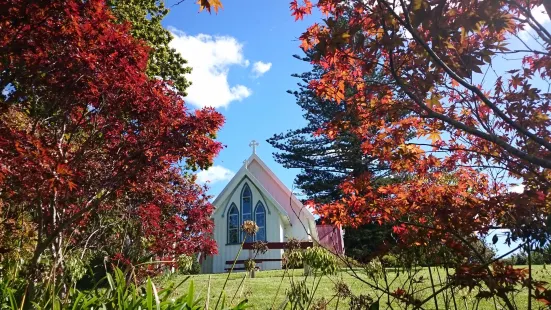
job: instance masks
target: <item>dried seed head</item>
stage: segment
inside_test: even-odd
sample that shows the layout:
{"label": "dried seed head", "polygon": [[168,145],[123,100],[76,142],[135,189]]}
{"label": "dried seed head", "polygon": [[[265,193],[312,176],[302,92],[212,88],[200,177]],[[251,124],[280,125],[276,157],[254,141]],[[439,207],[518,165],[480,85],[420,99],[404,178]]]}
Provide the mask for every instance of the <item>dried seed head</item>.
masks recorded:
{"label": "dried seed head", "polygon": [[351,291],[349,287],[346,283],[342,281],[339,281],[335,283],[335,291],[337,296],[341,298],[346,298],[350,296],[351,295]]}
{"label": "dried seed head", "polygon": [[373,303],[373,299],[368,295],[363,295],[361,294],[357,296],[353,295],[350,295],[349,308],[349,309],[354,310],[358,310],[369,309],[372,307]]}
{"label": "dried seed head", "polygon": [[319,299],[318,299],[313,303],[312,308],[314,310],[324,310],[328,309],[328,301],[323,297]]}
{"label": "dried seed head", "polygon": [[286,249],[290,251],[294,251],[299,249],[301,248],[301,244],[299,240],[294,238],[289,238],[285,246]]}
{"label": "dried seed head", "polygon": [[246,234],[251,236],[256,234],[258,232],[259,228],[254,221],[247,220],[246,222],[245,220],[242,226],[242,229]]}
{"label": "dried seed head", "polygon": [[252,245],[253,249],[256,253],[263,254],[267,252],[269,248],[268,247],[268,243],[263,241],[257,241]]}

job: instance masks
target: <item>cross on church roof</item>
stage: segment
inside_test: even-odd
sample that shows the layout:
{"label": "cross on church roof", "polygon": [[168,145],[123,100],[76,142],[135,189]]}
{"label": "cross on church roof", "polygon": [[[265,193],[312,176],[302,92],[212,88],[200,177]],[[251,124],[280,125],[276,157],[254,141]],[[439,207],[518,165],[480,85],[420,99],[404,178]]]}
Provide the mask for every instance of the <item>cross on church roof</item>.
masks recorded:
{"label": "cross on church roof", "polygon": [[256,154],[256,148],[259,144],[256,140],[252,140],[249,145],[251,148],[252,146],[252,150],[253,154]]}

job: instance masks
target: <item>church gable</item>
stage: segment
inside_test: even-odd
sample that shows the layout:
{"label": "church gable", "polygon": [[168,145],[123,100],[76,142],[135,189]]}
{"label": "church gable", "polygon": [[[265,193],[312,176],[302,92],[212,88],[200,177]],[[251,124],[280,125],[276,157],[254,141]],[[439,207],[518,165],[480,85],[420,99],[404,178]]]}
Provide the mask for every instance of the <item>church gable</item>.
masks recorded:
{"label": "church gable", "polygon": [[289,215],[293,218],[293,215],[301,215],[310,220],[314,220],[313,216],[296,197],[277,177],[255,153],[249,159],[247,168],[278,203],[278,204],[284,208]]}
{"label": "church gable", "polygon": [[281,217],[284,223],[290,223],[289,215],[287,213],[262,185],[247,169],[242,168],[237,173],[223,190],[213,203],[215,210],[213,217],[217,216],[220,217],[225,218],[232,203],[239,207],[241,203],[241,196],[244,190],[245,186],[247,186],[251,192],[253,201],[253,207],[256,207],[259,201],[261,201],[266,212],[269,215],[274,212]]}

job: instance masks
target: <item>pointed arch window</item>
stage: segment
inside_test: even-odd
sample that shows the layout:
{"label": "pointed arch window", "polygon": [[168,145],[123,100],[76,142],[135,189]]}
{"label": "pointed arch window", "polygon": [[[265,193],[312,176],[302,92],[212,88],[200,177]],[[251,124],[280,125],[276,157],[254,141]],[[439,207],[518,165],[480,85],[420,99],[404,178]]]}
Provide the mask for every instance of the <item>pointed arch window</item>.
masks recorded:
{"label": "pointed arch window", "polygon": [[255,239],[258,241],[267,241],[266,238],[266,214],[264,205],[259,201],[256,206],[255,209],[255,219],[257,226],[258,224],[259,229],[256,235],[255,234]]}
{"label": "pointed arch window", "polygon": [[239,211],[236,205],[232,203],[232,204],[228,212],[228,218],[227,216],[228,226],[227,224],[228,230],[228,244],[235,244],[239,243],[239,230],[240,232],[239,225]]}
{"label": "pointed arch window", "polygon": [[[241,225],[242,225],[244,221],[251,220],[253,220],[252,213],[252,193],[248,185],[246,184],[245,184],[242,191],[241,196],[241,212],[242,216]],[[246,242],[253,242],[252,237],[253,236],[246,236],[247,239]]]}

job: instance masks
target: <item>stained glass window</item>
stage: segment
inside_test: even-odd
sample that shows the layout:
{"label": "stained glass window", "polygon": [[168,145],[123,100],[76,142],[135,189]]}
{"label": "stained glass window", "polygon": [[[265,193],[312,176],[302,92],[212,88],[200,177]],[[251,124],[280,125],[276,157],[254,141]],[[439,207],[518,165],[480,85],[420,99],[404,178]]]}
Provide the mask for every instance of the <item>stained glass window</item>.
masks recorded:
{"label": "stained glass window", "polygon": [[256,241],[267,241],[266,238],[266,217],[265,208],[263,204],[259,201],[256,206],[255,209],[255,219],[257,226],[258,224],[259,229],[255,237]]}
{"label": "stained glass window", "polygon": [[232,204],[229,211],[228,212],[228,219],[227,217],[228,225],[228,244],[240,243],[239,242],[239,230],[240,232],[239,225],[239,211],[235,204],[232,203]]}
{"label": "stained glass window", "polygon": [[[242,191],[241,196],[241,206],[242,218],[241,225],[245,221],[249,220],[253,220],[252,215],[252,194],[250,189],[248,185],[246,184],[245,184]],[[253,242],[253,237],[251,236],[247,236],[247,238],[246,242]]]}

